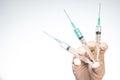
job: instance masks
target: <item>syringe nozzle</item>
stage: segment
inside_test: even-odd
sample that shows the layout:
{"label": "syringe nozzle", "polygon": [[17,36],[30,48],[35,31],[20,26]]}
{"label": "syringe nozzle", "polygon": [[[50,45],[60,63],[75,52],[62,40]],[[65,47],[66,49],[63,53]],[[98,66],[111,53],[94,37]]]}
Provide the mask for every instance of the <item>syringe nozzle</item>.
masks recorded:
{"label": "syringe nozzle", "polygon": [[101,21],[99,16],[98,21],[98,25],[100,25]]}

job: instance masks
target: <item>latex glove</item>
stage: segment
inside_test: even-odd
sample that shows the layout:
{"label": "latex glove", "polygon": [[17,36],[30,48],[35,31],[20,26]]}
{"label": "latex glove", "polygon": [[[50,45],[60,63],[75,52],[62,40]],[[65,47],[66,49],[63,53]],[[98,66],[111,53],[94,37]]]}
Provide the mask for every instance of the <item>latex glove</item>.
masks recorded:
{"label": "latex glove", "polygon": [[72,65],[73,71],[73,72],[75,76],[76,80],[102,80],[103,77],[105,73],[105,69],[104,58],[104,54],[106,50],[108,47],[106,43],[101,43],[100,46],[100,51],[99,60],[96,60],[96,56],[97,58],[96,53],[96,43],[94,42],[89,42],[87,46],[88,46],[92,53],[93,57],[96,61],[97,62],[93,62],[89,59],[87,54],[83,47],[79,48],[78,49],[77,51],[80,55],[81,56],[88,58],[91,63],[87,63],[83,61],[78,59],[79,58],[73,57]]}

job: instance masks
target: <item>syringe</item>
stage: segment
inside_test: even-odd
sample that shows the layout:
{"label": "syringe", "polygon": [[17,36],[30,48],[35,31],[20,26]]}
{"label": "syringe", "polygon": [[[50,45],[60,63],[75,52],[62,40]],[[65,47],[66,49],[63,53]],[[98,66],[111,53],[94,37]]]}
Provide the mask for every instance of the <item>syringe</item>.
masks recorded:
{"label": "syringe", "polygon": [[79,40],[81,41],[82,45],[86,51],[90,59],[94,62],[96,61],[94,60],[93,57],[92,53],[88,47],[86,42],[81,32],[80,31],[75,25],[70,18],[65,10],[64,11],[69,20],[71,24],[74,29],[74,32]]}
{"label": "syringe", "polygon": [[101,25],[100,14],[101,8],[101,4],[99,4],[99,12],[98,16],[99,16],[97,21],[96,32],[96,45],[97,55],[96,60],[100,59],[99,58],[100,50],[99,46],[100,47],[101,34],[101,27],[100,23]]}
{"label": "syringe", "polygon": [[60,46],[66,50],[71,53],[76,57],[85,62],[91,64],[91,61],[87,58],[83,56],[80,56],[77,51],[66,43],[54,37],[47,33],[48,32],[43,31],[46,35],[52,38],[60,44]]}

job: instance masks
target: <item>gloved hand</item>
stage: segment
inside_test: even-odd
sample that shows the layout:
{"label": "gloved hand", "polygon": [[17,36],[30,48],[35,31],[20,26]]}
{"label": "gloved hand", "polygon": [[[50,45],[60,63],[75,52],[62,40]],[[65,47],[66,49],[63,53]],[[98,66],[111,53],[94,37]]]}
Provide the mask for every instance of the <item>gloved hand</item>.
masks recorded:
{"label": "gloved hand", "polygon": [[76,80],[102,80],[103,77],[105,73],[105,67],[104,58],[104,54],[106,50],[108,47],[106,43],[101,43],[100,46],[100,54],[97,60],[96,61],[97,54],[96,47],[96,43],[94,42],[89,42],[87,45],[91,51],[93,53],[91,54],[95,60],[95,62],[92,62],[89,57],[87,53],[86,52],[83,47],[79,48],[78,49],[77,51],[81,57],[84,57],[89,60],[90,63],[88,63],[81,59],[76,58],[78,57],[73,57],[72,66],[74,75],[75,75]]}

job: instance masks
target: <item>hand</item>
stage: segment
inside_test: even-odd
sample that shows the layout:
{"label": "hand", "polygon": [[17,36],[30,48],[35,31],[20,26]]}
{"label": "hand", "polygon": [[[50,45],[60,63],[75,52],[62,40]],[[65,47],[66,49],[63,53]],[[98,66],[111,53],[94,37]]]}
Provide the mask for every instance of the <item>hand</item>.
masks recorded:
{"label": "hand", "polygon": [[97,60],[96,59],[97,55],[96,48],[96,43],[94,42],[89,42],[87,46],[88,46],[92,53],[91,55],[92,55],[95,60],[95,62],[92,62],[82,46],[81,48],[78,48],[77,52],[79,53],[80,57],[84,57],[89,60],[90,63],[88,63],[81,59],[76,58],[78,57],[73,57],[72,68],[73,68],[73,72],[75,76],[76,80],[102,80],[103,77],[105,73],[104,57],[104,54],[106,50],[108,47],[106,43],[101,43],[100,46],[100,54]]}

